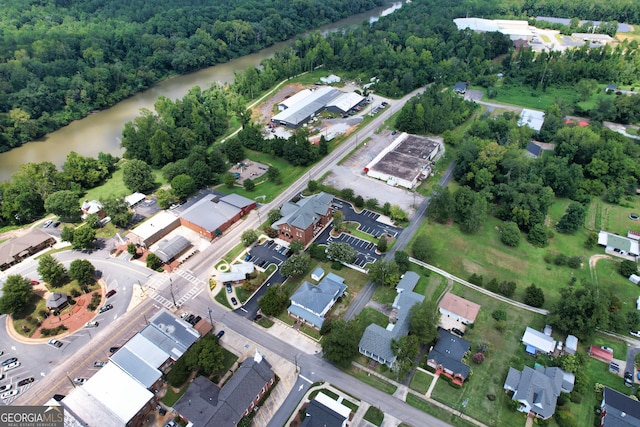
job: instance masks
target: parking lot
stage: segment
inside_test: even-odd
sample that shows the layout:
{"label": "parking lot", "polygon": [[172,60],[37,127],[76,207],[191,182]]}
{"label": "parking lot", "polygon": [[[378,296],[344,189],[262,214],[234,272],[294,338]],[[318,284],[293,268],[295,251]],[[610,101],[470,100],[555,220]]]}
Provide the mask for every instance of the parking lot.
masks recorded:
{"label": "parking lot", "polygon": [[343,233],[338,237],[334,237],[330,234],[333,229],[333,225],[331,224],[324,229],[320,235],[316,238],[315,243],[322,245],[328,245],[335,242],[338,243],[347,243],[359,253],[352,264],[362,268],[368,263],[373,263],[381,257],[375,252],[376,248],[376,245],[372,243],[345,233]]}
{"label": "parking lot", "polygon": [[3,366],[0,367],[0,390],[1,388],[0,396],[2,396],[2,404],[9,405],[15,400],[24,392],[34,386],[36,382],[36,378],[31,376],[27,367],[18,359],[17,362],[19,362],[19,366],[12,368],[13,364],[5,363],[7,360],[14,358],[18,358],[18,355],[11,352],[5,352],[0,358],[3,362]]}
{"label": "parking lot", "polygon": [[283,245],[284,242],[273,240],[268,240],[260,245],[255,246],[250,252],[250,256],[246,257],[244,261],[253,262],[258,268],[266,269],[270,264],[274,264],[280,266],[291,254],[287,246]]}
{"label": "parking lot", "polygon": [[350,221],[359,223],[358,229],[377,238],[383,234],[387,234],[396,238],[403,229],[396,227],[378,221],[381,215],[366,209],[359,213],[355,212],[352,205],[339,199],[335,198],[332,203],[332,207],[343,212],[345,221]]}

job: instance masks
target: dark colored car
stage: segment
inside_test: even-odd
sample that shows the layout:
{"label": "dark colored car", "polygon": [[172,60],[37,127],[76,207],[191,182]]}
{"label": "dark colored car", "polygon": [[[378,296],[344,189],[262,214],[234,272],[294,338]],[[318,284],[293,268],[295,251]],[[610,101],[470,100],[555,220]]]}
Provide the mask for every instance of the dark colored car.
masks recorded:
{"label": "dark colored car", "polygon": [[219,338],[220,338],[226,333],[224,332],[226,331],[222,330],[220,331],[215,335]]}
{"label": "dark colored car", "polygon": [[464,335],[464,332],[463,332],[457,328],[452,328],[451,331],[452,332],[460,336],[461,337],[465,336]]}
{"label": "dark colored car", "polygon": [[4,360],[1,365],[4,366],[6,366],[13,362],[17,361],[17,358],[15,357],[14,357]]}
{"label": "dark colored car", "polygon": [[188,315],[190,316],[187,316],[185,320],[186,322],[191,324],[193,320],[196,317],[192,314]]}
{"label": "dark colored car", "polygon": [[114,353],[120,349],[120,347],[118,346],[112,346],[114,347],[110,347],[109,351],[110,353]]}
{"label": "dark colored car", "polygon": [[112,309],[114,307],[110,304],[106,304],[99,309],[99,313],[103,313]]}
{"label": "dark colored car", "polygon": [[228,282],[226,285],[226,289],[227,293],[232,293],[232,288],[230,284]]}
{"label": "dark colored car", "polygon": [[105,366],[107,362],[105,361],[95,361],[93,364],[93,366],[99,368]]}
{"label": "dark colored car", "polygon": [[63,400],[66,396],[64,395],[58,394],[54,394],[53,397],[53,399],[59,402],[59,401]]}
{"label": "dark colored car", "polygon": [[54,227],[54,228],[59,226],[60,225],[60,221],[56,221],[50,226]]}
{"label": "dark colored car", "polygon": [[113,289],[109,291],[106,294],[106,298],[108,298],[116,294],[117,291]]}
{"label": "dark colored car", "polygon": [[234,306],[238,304],[238,302],[236,298],[234,296],[233,298],[232,296],[231,301]]}
{"label": "dark colored car", "polygon": [[19,381],[17,384],[19,387],[22,386],[29,384],[34,382],[36,380],[32,377],[31,377]]}

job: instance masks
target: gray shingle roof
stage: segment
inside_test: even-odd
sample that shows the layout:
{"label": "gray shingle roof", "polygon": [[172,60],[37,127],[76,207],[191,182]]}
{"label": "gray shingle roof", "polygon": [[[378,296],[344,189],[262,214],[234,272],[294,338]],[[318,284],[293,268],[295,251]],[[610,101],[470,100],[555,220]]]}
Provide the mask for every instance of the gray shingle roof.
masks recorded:
{"label": "gray shingle roof", "polygon": [[220,201],[240,209],[247,207],[256,203],[252,200],[234,193],[223,196],[220,199]]}
{"label": "gray shingle roof", "polygon": [[359,352],[367,355],[366,352],[374,355],[379,359],[386,361],[391,364],[395,362],[396,358],[391,348],[391,342],[394,337],[392,332],[376,324],[371,324],[367,326],[359,344]]}
{"label": "gray shingle roof", "polygon": [[282,217],[271,226],[275,229],[279,229],[279,225],[284,224],[289,224],[290,226],[299,228],[304,230],[319,220],[321,215],[326,215],[330,208],[333,196],[326,193],[322,192],[313,196],[305,198],[301,198],[298,202],[294,203],[288,202],[283,205],[280,212]]}
{"label": "gray shingle roof", "polygon": [[55,243],[55,239],[40,229],[35,229],[24,235],[8,241],[0,245],[0,265],[13,263],[15,261],[15,257],[25,250],[42,245],[46,242],[51,241],[52,244]]}
{"label": "gray shingle roof", "polygon": [[470,347],[469,342],[441,328],[438,330],[439,338],[427,357],[430,360],[434,360],[437,364],[441,365],[446,369],[451,371],[455,374],[460,374],[465,380],[470,371],[470,367],[461,361],[464,356]]}
{"label": "gray shingle roof", "polygon": [[603,391],[603,401],[605,405],[604,411],[605,413],[603,427],[636,427],[640,426],[640,402],[633,399],[612,389],[605,387]]}
{"label": "gray shingle roof", "polygon": [[[292,306],[291,304],[289,311],[295,314],[318,327],[322,327],[322,321],[318,326],[317,322],[319,318],[323,320],[322,316],[327,306],[337,299],[343,293],[346,288],[343,278],[329,272],[317,285],[304,281],[301,285],[291,297]],[[297,310],[296,314],[290,309],[296,307],[305,309],[303,311]],[[305,313],[309,311],[310,317]]]}
{"label": "gray shingle roof", "polygon": [[397,285],[396,284],[396,289],[402,291],[413,291],[420,278],[418,274],[412,271],[407,271]]}
{"label": "gray shingle roof", "polygon": [[526,404],[535,413],[545,419],[549,418],[554,414],[558,397],[561,391],[563,379],[563,371],[558,367],[549,368],[539,367],[535,369],[525,366],[520,375],[519,383],[514,384],[515,374],[512,375],[513,368],[510,368],[509,374],[504,386],[505,389],[515,390],[512,400],[516,400]]}

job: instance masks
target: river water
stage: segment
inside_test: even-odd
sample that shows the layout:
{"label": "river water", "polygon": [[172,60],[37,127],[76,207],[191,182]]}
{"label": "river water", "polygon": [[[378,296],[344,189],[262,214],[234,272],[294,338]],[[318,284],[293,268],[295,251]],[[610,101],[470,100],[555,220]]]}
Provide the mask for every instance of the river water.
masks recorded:
{"label": "river water", "polygon": [[[37,163],[48,161],[59,167],[63,164],[69,152],[74,151],[85,156],[96,157],[100,151],[121,157],[124,151],[120,146],[122,129],[125,123],[136,118],[142,108],[153,110],[153,105],[159,96],[164,96],[170,99],[181,99],[191,87],[198,86],[205,89],[215,82],[222,83],[232,82],[236,71],[258,66],[263,60],[272,56],[292,41],[286,41],[248,55],[189,74],[173,77],[156,84],[149,89],[124,100],[110,108],[99,111],[45,136],[42,140],[30,142],[12,150],[0,154],[0,181],[10,179],[11,175],[18,170],[19,165],[25,163]],[[402,2],[394,2],[389,6],[374,9],[368,12],[353,16],[317,29],[324,34],[343,28],[359,24],[365,21],[372,22],[402,7]]]}

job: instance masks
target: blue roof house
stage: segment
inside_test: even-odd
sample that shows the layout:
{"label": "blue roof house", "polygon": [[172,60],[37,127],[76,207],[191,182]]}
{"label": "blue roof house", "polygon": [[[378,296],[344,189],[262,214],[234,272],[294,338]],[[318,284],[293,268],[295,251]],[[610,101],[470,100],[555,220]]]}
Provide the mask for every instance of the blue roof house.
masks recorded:
{"label": "blue roof house", "polygon": [[332,273],[328,273],[317,285],[305,281],[291,297],[291,304],[288,309],[289,314],[302,320],[317,328],[321,328],[324,321],[326,313],[332,308],[335,303],[344,293],[347,287],[344,283],[344,278],[338,276]]}

